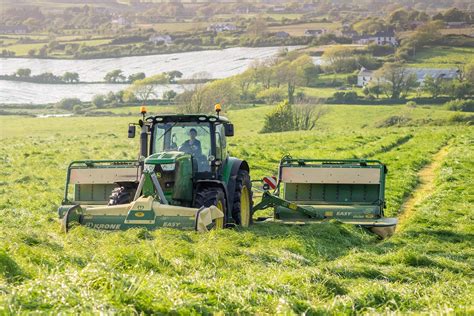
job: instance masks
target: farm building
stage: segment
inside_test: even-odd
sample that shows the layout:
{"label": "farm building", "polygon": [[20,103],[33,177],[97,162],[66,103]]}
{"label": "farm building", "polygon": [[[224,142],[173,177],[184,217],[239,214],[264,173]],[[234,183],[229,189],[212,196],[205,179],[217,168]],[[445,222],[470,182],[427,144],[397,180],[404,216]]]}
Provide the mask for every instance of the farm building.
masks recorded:
{"label": "farm building", "polygon": [[279,31],[279,32],[274,33],[274,36],[280,38],[287,38],[291,35],[288,33],[283,31]]}
{"label": "farm building", "polygon": [[132,23],[127,19],[121,16],[120,16],[116,18],[111,20],[111,22],[113,25],[120,26],[131,26]]}
{"label": "farm building", "polygon": [[221,23],[217,24],[213,24],[207,27],[207,31],[210,31],[218,33],[228,31],[236,31],[237,29],[237,28],[234,24],[226,23]]}
{"label": "farm building", "polygon": [[318,37],[322,35],[327,33],[327,30],[325,29],[309,29],[304,31],[304,36],[313,37]]}
{"label": "farm building", "polygon": [[149,41],[155,44],[163,43],[166,45],[172,44],[173,41],[172,40],[171,36],[167,35],[152,35],[154,36],[150,36]]}
{"label": "farm building", "polygon": [[28,32],[28,28],[27,27],[22,25],[12,26],[7,26],[4,25],[0,26],[0,34],[25,34]]}
{"label": "farm building", "polygon": [[[412,74],[416,75],[417,81],[422,86],[424,81],[429,76],[436,79],[440,78],[442,79],[451,80],[457,78],[459,74],[459,70],[455,68],[407,68],[407,71]],[[366,85],[373,79],[374,75],[374,71],[368,70],[362,67],[358,74],[357,82],[357,86],[362,87]]]}

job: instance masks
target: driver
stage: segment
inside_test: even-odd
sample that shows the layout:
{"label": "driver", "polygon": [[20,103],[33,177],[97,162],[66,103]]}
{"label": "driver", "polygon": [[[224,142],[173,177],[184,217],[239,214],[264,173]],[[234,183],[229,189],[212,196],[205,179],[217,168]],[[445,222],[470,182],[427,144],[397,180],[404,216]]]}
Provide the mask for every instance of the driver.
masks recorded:
{"label": "driver", "polygon": [[190,154],[195,157],[198,157],[202,155],[201,145],[200,141],[196,139],[197,133],[197,132],[195,128],[190,128],[189,133],[190,139],[185,141],[180,147],[179,150]]}

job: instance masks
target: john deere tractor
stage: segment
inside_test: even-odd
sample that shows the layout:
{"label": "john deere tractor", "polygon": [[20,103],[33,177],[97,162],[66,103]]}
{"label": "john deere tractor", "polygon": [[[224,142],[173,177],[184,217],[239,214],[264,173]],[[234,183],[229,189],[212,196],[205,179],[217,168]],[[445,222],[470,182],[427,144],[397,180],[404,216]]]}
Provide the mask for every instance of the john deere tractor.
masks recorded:
{"label": "john deere tractor", "polygon": [[[229,156],[227,149],[227,138],[234,135],[233,124],[227,119],[219,115],[220,107],[216,106],[217,115],[160,115],[146,117],[146,108],[140,109],[143,117],[139,122],[129,124],[128,137],[134,139],[137,126],[140,130],[140,156],[138,160],[108,160],[74,161],[69,165],[64,200],[58,212],[66,229],[72,221],[94,228],[114,230],[142,226],[152,229],[162,227],[188,228],[197,230],[204,213],[200,214],[205,209],[211,207],[206,225],[212,222],[212,226],[240,225],[246,227],[252,223],[252,196],[249,166],[246,161]],[[74,187],[74,194],[69,193],[70,186]]]}

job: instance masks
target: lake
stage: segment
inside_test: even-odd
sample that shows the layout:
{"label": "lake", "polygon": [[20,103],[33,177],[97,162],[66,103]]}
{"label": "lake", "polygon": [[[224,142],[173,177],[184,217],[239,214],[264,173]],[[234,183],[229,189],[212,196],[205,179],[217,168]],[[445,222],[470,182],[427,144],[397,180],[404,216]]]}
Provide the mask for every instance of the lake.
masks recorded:
{"label": "lake", "polygon": [[[255,60],[265,60],[276,55],[282,47],[262,47],[256,48],[239,47],[220,50],[212,50],[171,54],[83,60],[8,58],[0,58],[0,74],[10,74],[21,68],[30,68],[33,75],[51,71],[54,75],[61,75],[66,71],[78,73],[81,81],[103,81],[104,76],[109,72],[116,69],[121,69],[127,76],[134,73],[143,72],[148,76],[175,70],[182,72],[184,78],[191,78],[196,74],[205,72],[209,78],[225,78],[243,72]],[[96,94],[105,94],[110,91],[116,92],[128,86],[121,84],[79,84],[69,85],[65,84],[55,85],[7,81],[0,81],[0,103],[8,104],[23,103],[51,103],[56,102],[66,97],[76,97],[88,102]],[[157,93],[172,89],[178,92],[184,89],[177,85],[168,85],[157,88]],[[289,51],[299,47],[288,47]],[[315,62],[319,62],[319,58],[314,58]]]}

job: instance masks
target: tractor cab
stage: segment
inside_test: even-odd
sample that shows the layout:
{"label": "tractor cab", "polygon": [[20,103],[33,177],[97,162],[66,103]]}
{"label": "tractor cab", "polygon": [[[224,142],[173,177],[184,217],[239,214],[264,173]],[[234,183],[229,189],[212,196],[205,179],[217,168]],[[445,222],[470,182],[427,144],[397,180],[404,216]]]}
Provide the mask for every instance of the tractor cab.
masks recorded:
{"label": "tractor cab", "polygon": [[[193,163],[193,171],[206,177],[213,177],[208,173],[216,173],[226,160],[228,156],[226,142],[226,137],[233,136],[233,126],[226,118],[206,115],[159,115],[161,116],[150,117],[146,120],[150,125],[150,132],[151,138],[149,146],[149,151],[150,155],[162,153],[180,153],[190,155]],[[172,165],[164,167],[172,168]]]}

